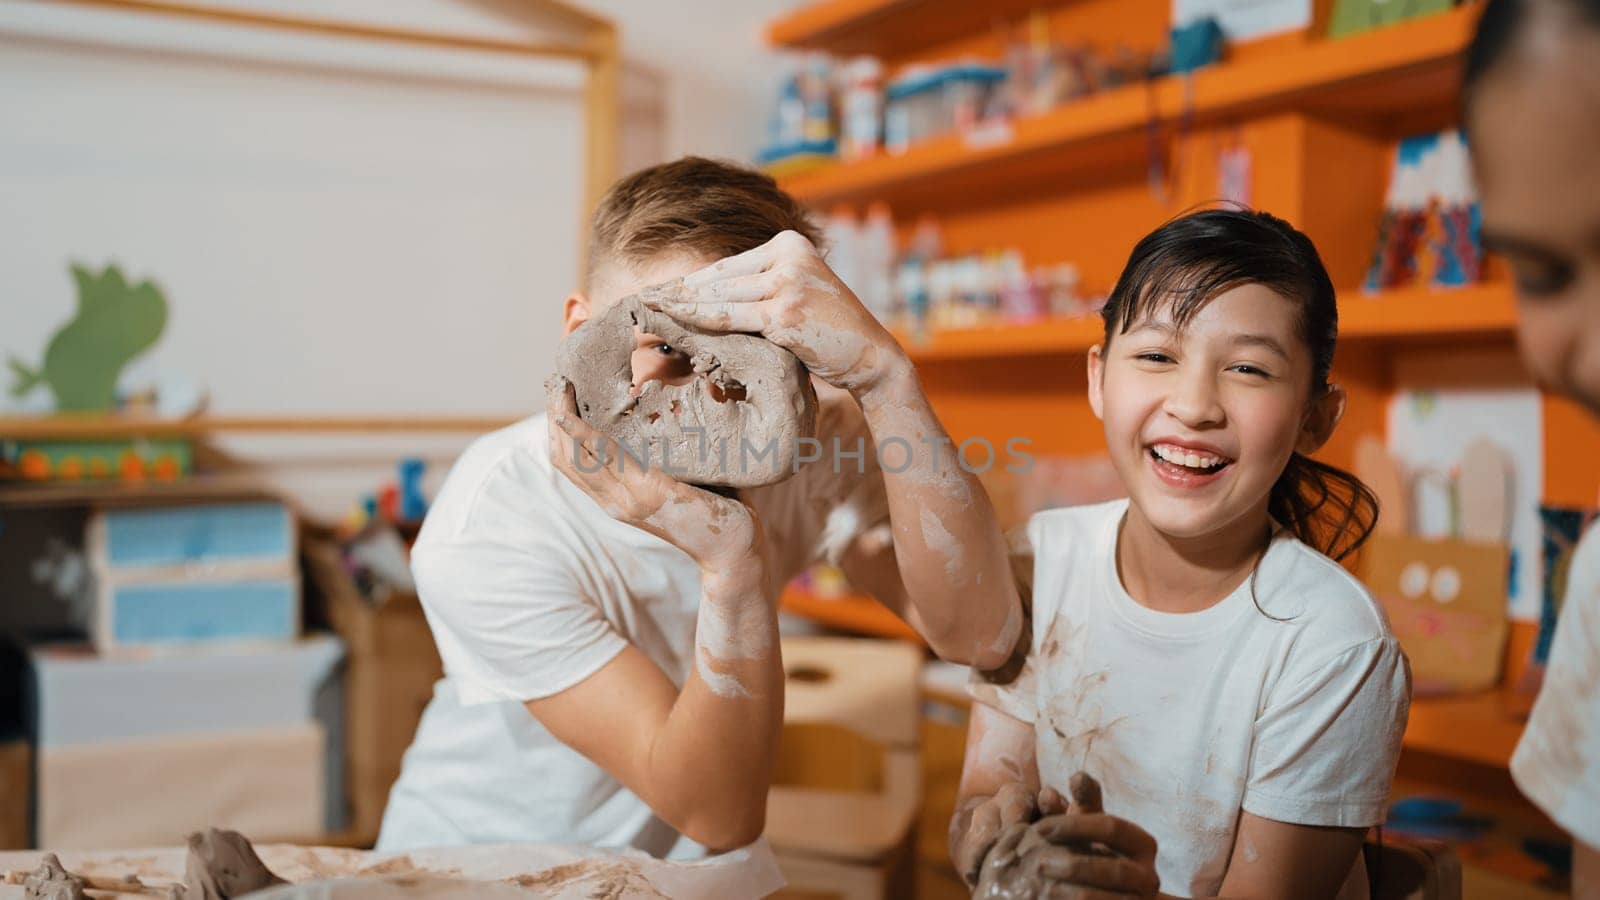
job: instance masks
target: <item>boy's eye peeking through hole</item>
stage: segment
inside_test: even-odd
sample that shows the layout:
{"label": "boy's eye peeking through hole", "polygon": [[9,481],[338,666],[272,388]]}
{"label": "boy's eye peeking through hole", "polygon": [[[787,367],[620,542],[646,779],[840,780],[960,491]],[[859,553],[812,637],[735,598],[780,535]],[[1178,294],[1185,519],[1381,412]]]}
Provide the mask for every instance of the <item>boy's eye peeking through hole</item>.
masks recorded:
{"label": "boy's eye peeking through hole", "polygon": [[635,392],[649,381],[654,380],[666,385],[677,386],[687,384],[694,378],[693,361],[691,357],[659,337],[635,328],[635,349],[631,355],[631,382]]}

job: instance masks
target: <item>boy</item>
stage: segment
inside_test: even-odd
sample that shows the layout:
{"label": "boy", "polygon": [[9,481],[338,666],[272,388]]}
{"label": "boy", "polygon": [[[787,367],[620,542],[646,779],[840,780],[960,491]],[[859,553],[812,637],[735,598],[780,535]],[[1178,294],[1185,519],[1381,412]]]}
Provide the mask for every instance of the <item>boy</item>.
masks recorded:
{"label": "boy", "polygon": [[[412,568],[446,671],[420,724],[386,812],[379,849],[501,842],[571,843],[636,849],[676,858],[745,845],[760,835],[782,713],[783,675],[776,651],[776,596],[792,575],[824,553],[838,560],[854,582],[909,617],[940,653],[991,667],[1005,660],[1021,631],[1021,612],[1013,590],[971,612],[958,607],[974,585],[942,578],[949,552],[969,552],[1004,563],[1003,546],[960,547],[962,537],[939,530],[939,516],[958,503],[988,503],[972,475],[960,468],[899,347],[823,265],[811,242],[816,232],[801,208],[766,176],[707,160],[689,158],[638,172],[613,186],[594,217],[587,290],[565,300],[566,332],[643,287],[683,278],[680,296],[693,308],[698,283],[718,311],[781,308],[828,319],[828,327],[767,333],[838,390],[819,386],[818,439],[837,456],[810,463],[784,482],[727,497],[674,482],[658,470],[573,465],[600,440],[580,419],[564,386],[553,394],[550,412],[478,440],[453,468],[416,543]],[[634,356],[636,384],[681,365],[673,348],[642,334]],[[867,433],[925,441],[883,483]],[[895,546],[878,537],[884,502],[889,506]],[[908,589],[920,596],[917,615],[903,610]],[[735,330],[764,331],[760,323],[742,322]]]}

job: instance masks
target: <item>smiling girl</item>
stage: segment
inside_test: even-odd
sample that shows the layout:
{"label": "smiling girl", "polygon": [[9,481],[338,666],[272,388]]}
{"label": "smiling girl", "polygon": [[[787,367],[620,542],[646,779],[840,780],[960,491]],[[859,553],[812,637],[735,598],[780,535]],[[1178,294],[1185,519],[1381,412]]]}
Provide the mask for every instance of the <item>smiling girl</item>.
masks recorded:
{"label": "smiling girl", "polygon": [[[957,867],[973,882],[1029,828],[1049,843],[1022,861],[1040,896],[1081,896],[1084,888],[1134,895],[1322,897],[1367,895],[1359,853],[1366,828],[1381,822],[1407,717],[1410,687],[1408,665],[1381,611],[1364,587],[1333,561],[1360,546],[1376,522],[1376,503],[1359,480],[1308,457],[1327,440],[1343,414],[1344,392],[1328,382],[1338,324],[1333,287],[1310,239],[1278,218],[1250,211],[1210,210],[1171,221],[1138,243],[1104,310],[1104,341],[1088,355],[1089,395],[1128,500],[1039,513],[1014,538],[1023,583],[1032,585],[1032,642],[1021,675],[1006,684],[978,683],[952,840]],[[1033,800],[1044,787],[1066,796],[1069,778],[1081,769],[1101,781],[1105,814],[1040,810]],[[1071,853],[1060,844],[1098,840],[1123,854],[1119,860]]]}

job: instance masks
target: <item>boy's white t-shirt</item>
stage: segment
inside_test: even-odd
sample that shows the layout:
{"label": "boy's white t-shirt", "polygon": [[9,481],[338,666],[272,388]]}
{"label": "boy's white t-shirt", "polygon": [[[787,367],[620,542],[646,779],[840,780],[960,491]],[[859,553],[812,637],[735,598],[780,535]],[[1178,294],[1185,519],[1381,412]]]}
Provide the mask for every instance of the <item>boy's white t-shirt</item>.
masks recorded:
{"label": "boy's white t-shirt", "polygon": [[[1022,674],[1007,687],[973,681],[974,697],[1034,726],[1041,782],[1066,794],[1067,779],[1080,769],[1100,780],[1106,811],[1143,827],[1158,841],[1157,867],[1163,891],[1181,896],[1216,895],[1231,857],[1240,810],[1285,823],[1363,828],[1382,821],[1409,709],[1410,677],[1407,662],[1380,608],[1363,586],[1335,563],[1292,537],[1276,537],[1251,580],[1211,608],[1188,614],[1162,613],[1138,604],[1126,592],[1116,570],[1116,542],[1128,501],[1039,512],[1012,537],[1020,574],[1032,573],[1032,652]],[[1365,874],[1358,860],[1346,889],[1364,897]]]}
{"label": "boy's white t-shirt", "polygon": [[[523,702],[556,694],[586,679],[632,643],[681,688],[692,664],[700,591],[699,568],[683,551],[661,539],[612,518],[551,464],[544,413],[474,441],[455,465],[430,510],[412,553],[412,569],[444,669],[390,795],[377,847],[382,850],[487,843],[531,842],[636,848],[657,856],[684,857],[702,853],[600,767],[556,739],[526,709]],[[801,568],[821,555],[823,530],[837,543],[840,520],[862,528],[876,524],[859,516],[830,516],[877,471],[869,442],[864,464],[848,457],[811,463],[784,482],[749,493],[765,531],[771,602]],[[818,434],[839,438],[847,452],[868,434],[858,407],[843,392],[819,391]]]}
{"label": "boy's white t-shirt", "polygon": [[1554,636],[1544,681],[1526,728],[1511,760],[1511,773],[1521,791],[1572,836],[1592,848],[1600,848],[1600,529],[1591,528],[1580,542],[1571,561],[1565,597]]}

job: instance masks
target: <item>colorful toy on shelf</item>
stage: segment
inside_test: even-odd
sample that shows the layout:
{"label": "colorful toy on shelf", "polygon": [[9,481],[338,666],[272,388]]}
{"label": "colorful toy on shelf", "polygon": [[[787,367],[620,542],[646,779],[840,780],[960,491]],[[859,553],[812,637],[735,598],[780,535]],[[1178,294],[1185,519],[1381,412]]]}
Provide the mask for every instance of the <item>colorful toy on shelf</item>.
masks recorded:
{"label": "colorful toy on shelf", "polygon": [[[1510,462],[1494,444],[1482,439],[1467,446],[1449,489],[1455,527],[1450,537],[1431,539],[1390,530],[1374,534],[1361,555],[1360,577],[1380,600],[1411,663],[1416,693],[1437,694],[1486,690],[1498,683],[1509,628],[1505,601],[1510,570]],[[1379,492],[1380,507],[1391,511],[1410,507],[1409,482],[1376,437],[1364,437],[1356,455],[1356,475]],[[1414,517],[1401,515],[1401,520],[1415,522]]]}
{"label": "colorful toy on shelf", "polygon": [[119,268],[111,264],[98,274],[76,263],[70,267],[78,290],[75,316],[53,336],[46,349],[42,365],[34,370],[13,357],[9,363],[16,376],[11,395],[20,398],[43,384],[53,393],[57,410],[64,412],[100,412],[113,408],[118,379],[125,366],[153,345],[163,332],[168,313],[167,301],[158,287],[149,280],[129,285]]}
{"label": "colorful toy on shelf", "polygon": [[1441,288],[1477,283],[1481,276],[1480,212],[1470,172],[1470,163],[1464,138],[1457,130],[1403,139],[1398,145],[1373,259],[1364,284],[1366,291],[1375,292],[1425,282]]}
{"label": "colorful toy on shelf", "polygon": [[15,478],[31,481],[121,481],[127,483],[147,481],[174,481],[190,474],[193,466],[193,446],[191,441],[180,439],[151,439],[130,441],[0,441],[0,479]]}

